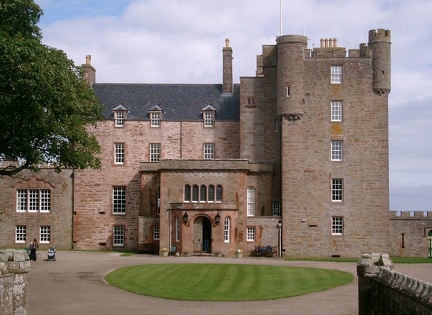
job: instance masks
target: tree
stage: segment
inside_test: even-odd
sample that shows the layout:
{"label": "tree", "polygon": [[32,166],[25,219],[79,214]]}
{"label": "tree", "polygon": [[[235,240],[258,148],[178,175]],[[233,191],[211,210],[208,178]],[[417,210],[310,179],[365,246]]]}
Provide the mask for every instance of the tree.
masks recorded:
{"label": "tree", "polygon": [[0,162],[0,175],[14,175],[24,169],[38,171],[41,165],[50,164],[59,172],[62,168],[100,168],[100,159],[96,156],[101,151],[96,138],[88,132],[88,126],[96,126],[96,121],[102,118],[101,113],[103,107],[95,95],[92,89],[85,81],[82,69],[74,64],[63,51],[41,44],[42,34],[37,24],[43,12],[40,7],[31,0],[0,0]]}

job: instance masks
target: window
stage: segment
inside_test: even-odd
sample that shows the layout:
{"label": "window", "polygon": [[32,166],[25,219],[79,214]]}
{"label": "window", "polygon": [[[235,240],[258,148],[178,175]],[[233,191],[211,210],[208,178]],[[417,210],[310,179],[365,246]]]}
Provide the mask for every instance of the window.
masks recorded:
{"label": "window", "polygon": [[335,141],[331,141],[331,160],[334,161],[342,161],[342,148],[343,142],[338,140],[333,140]]}
{"label": "window", "polygon": [[286,87],[286,95],[288,99],[291,95],[291,86],[289,85],[287,86]]}
{"label": "window", "polygon": [[209,185],[208,192],[208,201],[210,202],[214,202],[215,200],[215,186],[213,185]]}
{"label": "window", "polygon": [[50,242],[50,226],[40,226],[40,243],[44,243],[46,244]]}
{"label": "window", "polygon": [[199,190],[199,189],[198,185],[193,185],[192,190],[192,201],[197,202],[198,202]]}
{"label": "window", "polygon": [[160,188],[157,188],[156,193],[156,200],[157,212],[156,210],[157,215],[160,215]]}
{"label": "window", "polygon": [[48,189],[17,189],[17,212],[48,212],[51,210],[50,205],[50,195],[51,191]]}
{"label": "window", "polygon": [[247,190],[247,216],[255,216],[255,188],[251,187],[250,186]]}
{"label": "window", "polygon": [[331,121],[337,122],[338,121],[342,121],[342,102],[340,101],[332,101],[331,104]]}
{"label": "window", "polygon": [[160,227],[158,226],[154,226],[153,229],[153,240],[159,240],[160,238]]}
{"label": "window", "polygon": [[180,218],[178,215],[175,220],[175,236],[176,242],[179,242],[180,240]]}
{"label": "window", "polygon": [[222,202],[223,196],[223,190],[222,185],[217,185],[216,192],[216,201],[218,202]]}
{"label": "window", "polygon": [[161,112],[150,112],[151,127],[153,128],[160,127],[161,118],[162,114]]}
{"label": "window", "polygon": [[125,112],[123,111],[116,111],[115,113],[114,111],[115,127],[123,127],[125,123]]}
{"label": "window", "polygon": [[26,226],[15,226],[15,242],[18,243],[26,243]]}
{"label": "window", "polygon": [[247,241],[255,241],[255,227],[247,227]]}
{"label": "window", "polygon": [[273,202],[272,205],[272,215],[275,216],[281,216],[281,206],[280,202]]}
{"label": "window", "polygon": [[342,83],[342,66],[331,66],[331,83],[334,84],[338,84]]}
{"label": "window", "polygon": [[203,112],[204,126],[205,127],[214,127],[214,118],[215,116],[213,111],[206,111],[208,112]]}
{"label": "window", "polygon": [[229,243],[230,241],[230,218],[228,217],[226,217],[224,221],[224,241],[225,243]]}
{"label": "window", "polygon": [[122,186],[117,186],[119,187],[113,187],[113,214],[125,214],[126,212],[126,187]]}
{"label": "window", "polygon": [[120,143],[116,143],[115,145],[114,160],[114,164],[121,165],[125,164],[124,163],[124,144]]}
{"label": "window", "polygon": [[191,186],[189,185],[185,185],[184,192],[184,201],[189,202],[191,201]]}
{"label": "window", "polygon": [[341,179],[332,179],[331,195],[332,201],[342,201],[343,199],[343,180]]}
{"label": "window", "polygon": [[206,202],[207,200],[207,186],[205,185],[201,185],[200,190],[200,201],[202,202]]}
{"label": "window", "polygon": [[160,160],[160,144],[150,144],[150,162],[159,162]]}
{"label": "window", "polygon": [[208,143],[210,144],[204,144],[204,159],[214,159],[214,144],[212,143]]}
{"label": "window", "polygon": [[343,233],[343,217],[332,217],[332,235],[342,235]]}
{"label": "window", "polygon": [[254,107],[256,106],[255,97],[248,97],[247,100],[247,107]]}
{"label": "window", "polygon": [[124,244],[124,226],[114,226],[113,229],[113,246],[123,246]]}

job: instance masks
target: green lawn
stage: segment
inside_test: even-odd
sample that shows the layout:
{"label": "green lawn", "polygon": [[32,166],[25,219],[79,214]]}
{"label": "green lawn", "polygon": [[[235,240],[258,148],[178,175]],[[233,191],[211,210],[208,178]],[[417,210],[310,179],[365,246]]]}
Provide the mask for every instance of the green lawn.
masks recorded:
{"label": "green lawn", "polygon": [[110,284],[132,292],[150,296],[179,300],[202,301],[239,301],[268,300],[300,295],[336,287],[352,282],[354,278],[352,274],[335,270],[295,267],[232,264],[155,264],[151,265],[144,265],[124,267],[109,273],[105,278]]}

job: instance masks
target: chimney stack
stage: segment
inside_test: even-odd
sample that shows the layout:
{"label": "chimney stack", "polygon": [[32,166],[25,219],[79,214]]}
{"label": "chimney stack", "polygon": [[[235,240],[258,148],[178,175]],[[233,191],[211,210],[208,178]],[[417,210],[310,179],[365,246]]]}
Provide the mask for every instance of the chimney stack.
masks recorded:
{"label": "chimney stack", "polygon": [[228,38],[225,41],[225,47],[222,49],[223,53],[223,93],[233,93],[233,83],[232,62],[232,49],[230,46],[230,42]]}
{"label": "chimney stack", "polygon": [[86,63],[81,65],[84,72],[84,78],[87,84],[91,86],[95,83],[96,76],[95,74],[96,70],[95,69],[91,64],[91,55],[86,55]]}

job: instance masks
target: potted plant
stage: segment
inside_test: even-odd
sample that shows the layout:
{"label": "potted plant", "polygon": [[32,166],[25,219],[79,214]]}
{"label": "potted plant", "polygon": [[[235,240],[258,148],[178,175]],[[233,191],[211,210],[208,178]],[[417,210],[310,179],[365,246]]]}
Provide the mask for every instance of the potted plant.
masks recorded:
{"label": "potted plant", "polygon": [[167,257],[168,255],[168,249],[166,248],[162,248],[161,251],[163,257]]}
{"label": "potted plant", "polygon": [[242,258],[243,250],[241,249],[237,249],[236,254],[236,258]]}

